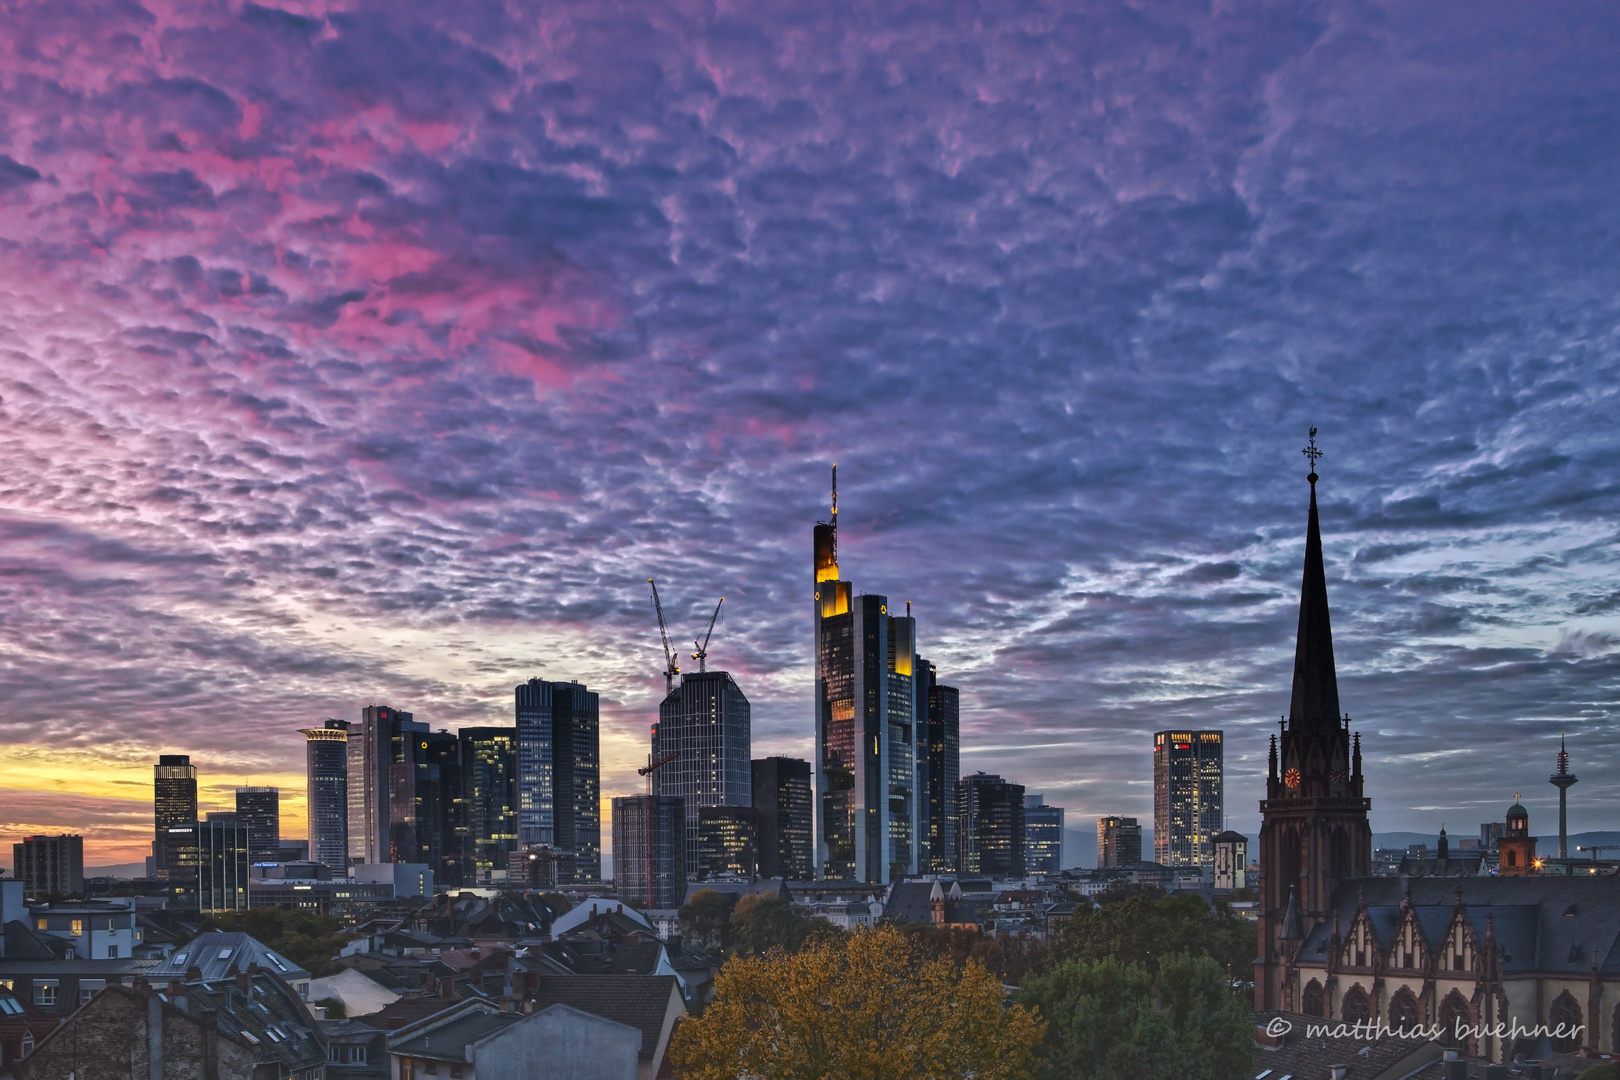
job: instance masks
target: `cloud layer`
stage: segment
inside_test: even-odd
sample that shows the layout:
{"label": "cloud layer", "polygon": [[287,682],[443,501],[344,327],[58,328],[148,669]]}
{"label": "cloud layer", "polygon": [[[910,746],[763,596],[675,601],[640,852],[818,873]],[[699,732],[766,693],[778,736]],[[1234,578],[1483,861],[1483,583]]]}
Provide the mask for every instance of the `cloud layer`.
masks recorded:
{"label": "cloud layer", "polygon": [[[1344,703],[1366,734],[1376,828],[1468,831],[1523,791],[1541,814],[1558,731],[1589,774],[1619,751],[1620,603],[1616,556],[1620,102],[1620,19],[1609,5],[1022,3],[821,6],[742,4],[78,3],[54,1],[0,11],[0,738],[11,747],[1,816],[12,829],[92,829],[92,861],[139,857],[150,756],[188,750],[221,794],[245,776],[301,787],[301,726],[385,700],[441,726],[505,721],[513,684],[531,675],[582,679],[604,694],[606,790],[633,790],[662,666],[644,582],[657,576],[683,637],[726,595],[713,653],[753,699],[758,751],[809,753],[809,531],[838,460],[845,571],[861,588],[916,602],[926,653],[964,694],[965,766],[1002,771],[1083,816],[1150,812],[1148,733],[1189,723],[1228,730],[1231,820],[1252,829],[1267,727],[1286,705],[1306,493],[1298,449],[1313,424],[1327,449],[1322,496]],[[1575,788],[1572,825],[1601,828],[1620,803],[1596,784]]]}

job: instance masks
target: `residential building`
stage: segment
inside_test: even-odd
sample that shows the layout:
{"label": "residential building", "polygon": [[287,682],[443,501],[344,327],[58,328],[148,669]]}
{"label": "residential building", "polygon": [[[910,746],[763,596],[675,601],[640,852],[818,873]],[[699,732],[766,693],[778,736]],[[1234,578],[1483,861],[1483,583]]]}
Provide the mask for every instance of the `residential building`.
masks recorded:
{"label": "residential building", "polygon": [[299,729],[306,738],[306,790],[308,821],[308,846],[305,856],[335,869],[342,870],[348,866],[348,840],[347,747],[349,722],[329,718],[321,728]]}
{"label": "residential building", "polygon": [[[525,1004],[537,1017],[561,1005],[635,1029],[639,1034],[635,1080],[652,1080],[666,1073],[666,1055],[675,1025],[687,1011],[678,976],[667,974],[633,975],[616,974],[587,976],[543,976]],[[559,1070],[559,1075],[577,1076],[582,1080],[596,1080],[582,1069],[578,1072]],[[678,955],[669,955],[670,963],[679,963]]]}
{"label": "residential building", "polygon": [[280,845],[279,789],[274,787],[248,786],[236,788],[236,813],[238,821],[246,830],[249,860],[253,863],[273,863],[279,861]]}
{"label": "residential building", "polygon": [[171,906],[177,909],[194,909],[197,868],[196,828],[198,820],[197,770],[190,762],[189,755],[161,755],[154,769],[154,873],[164,883]]}
{"label": "residential building", "polygon": [[249,906],[248,892],[251,875],[251,833],[237,815],[210,815],[208,820],[195,826],[197,846],[197,888],[195,905],[199,911],[209,912],[246,910]]}
{"label": "residential building", "polygon": [[1115,869],[1139,866],[1142,862],[1142,849],[1141,828],[1136,818],[1113,815],[1099,817],[1097,824],[1098,848],[1097,865],[1098,869]]}
{"label": "residential building", "polygon": [[698,859],[698,879],[704,881],[752,881],[758,874],[757,841],[757,819],[752,807],[702,807],[699,812]]}
{"label": "residential building", "polygon": [[751,749],[751,706],[734,679],[725,671],[686,672],[659,705],[659,722],[652,728],[651,759],[658,762],[671,754],[677,755],[651,774],[654,795],[681,797],[686,815],[687,874],[697,874],[698,814],[703,807],[748,807],[752,805],[750,757]]}
{"label": "residential building", "polygon": [[166,986],[141,980],[130,986],[108,984],[39,1043],[23,1068],[29,1078],[82,1077],[208,1077],[217,1080],[254,1080],[272,1076],[298,1080],[321,1080],[327,1063],[323,1041],[306,1008],[277,980],[264,973],[243,971],[231,977]]}
{"label": "residential building", "polygon": [[960,849],[958,856],[958,872],[965,875],[980,875],[997,880],[1022,878],[1026,872],[1026,844],[1025,791],[1022,785],[1010,783],[997,775],[978,772],[960,780],[958,787]]}
{"label": "residential building", "polygon": [[615,892],[620,899],[656,909],[678,907],[685,891],[687,872],[687,838],[684,799],[677,795],[635,795],[614,798],[612,802],[612,825]]}
{"label": "residential building", "polygon": [[16,879],[26,882],[28,890],[36,896],[65,896],[84,893],[83,837],[78,835],[62,834],[54,836],[41,835],[31,836],[13,845],[13,874]]}
{"label": "residential building", "polygon": [[467,884],[486,885],[505,878],[509,858],[517,844],[517,729],[513,727],[472,727],[459,730],[461,796]]}
{"label": "residential building", "polygon": [[371,863],[391,861],[394,819],[414,814],[414,785],[411,785],[412,803],[396,813],[390,805],[395,779],[392,768],[396,754],[405,758],[412,734],[427,733],[427,725],[415,723],[411,714],[388,706],[371,705],[363,709],[361,721],[349,729],[346,742],[347,768],[346,792],[348,813],[348,863]]}
{"label": "residential building", "polygon": [[1210,730],[1161,731],[1154,734],[1154,860],[1167,867],[1196,866],[1208,872],[1213,862],[1212,837],[1224,829],[1223,794],[1222,732]]}
{"label": "residential building", "polygon": [[1063,870],[1064,847],[1064,809],[1045,805],[1043,794],[1025,795],[1026,874],[1055,875]]}
{"label": "residential building", "polygon": [[817,844],[818,876],[831,880],[882,884],[918,870],[917,826],[918,818],[916,743],[919,710],[915,619],[890,613],[885,596],[854,594],[852,583],[841,579],[838,561],[835,469],[833,511],[830,521],[813,526],[814,573],[813,632],[815,665]]}
{"label": "residential building", "polygon": [[935,666],[930,661],[918,660],[918,703],[926,710],[917,735],[919,820],[919,872],[945,875],[955,871],[958,846],[958,807],[956,795],[960,774],[959,691],[938,682]]}
{"label": "residential building", "polygon": [[71,943],[74,958],[81,960],[119,960],[134,957],[143,935],[131,898],[105,898],[92,901],[59,901],[31,906],[27,913],[36,932]]}
{"label": "residential building", "polygon": [[751,764],[753,809],[756,815],[759,873],[761,877],[803,881],[813,880],[814,874],[813,813],[814,791],[810,761],[785,757],[753,759]]}
{"label": "residential building", "polygon": [[531,853],[536,845],[548,846],[556,857],[555,880],[560,884],[580,884],[601,881],[598,695],[582,684],[531,679],[515,688],[518,743],[518,831],[520,848]]}

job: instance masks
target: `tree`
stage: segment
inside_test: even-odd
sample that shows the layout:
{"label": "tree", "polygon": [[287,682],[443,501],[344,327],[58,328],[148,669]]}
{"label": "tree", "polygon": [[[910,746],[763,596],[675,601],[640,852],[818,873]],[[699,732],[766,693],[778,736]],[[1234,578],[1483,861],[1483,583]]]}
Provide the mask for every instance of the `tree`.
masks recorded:
{"label": "tree", "polygon": [[1030,1076],[1043,1025],[1031,1009],[1006,1004],[999,982],[980,965],[926,957],[909,936],[890,926],[810,941],[796,954],[774,951],[761,957],[730,959],[715,980],[715,997],[700,1017],[686,1020],[676,1031],[672,1053],[675,1064],[691,1080],[735,1080],[740,1076],[769,1080],[891,1080],[898,1077],[929,1079],[1024,1080]]}
{"label": "tree", "polygon": [[1168,896],[1137,895],[1096,908],[1083,905],[1062,924],[1051,954],[1054,961],[1074,960],[1096,961],[1108,958],[1141,965],[1152,974],[1165,958],[1178,955],[1207,956],[1220,965],[1237,991],[1252,978],[1251,964],[1256,951],[1254,926],[1224,907],[1213,908],[1194,893],[1179,893]]}
{"label": "tree", "polygon": [[729,920],[733,942],[743,955],[760,955],[775,947],[790,952],[797,951],[810,931],[810,920],[793,912],[790,903],[777,897],[760,894],[742,896],[732,911]]}
{"label": "tree", "polygon": [[725,896],[713,889],[703,889],[695,892],[689,902],[679,909],[678,916],[684,934],[688,939],[712,947],[724,947],[727,943],[731,904]]}
{"label": "tree", "polygon": [[1241,1080],[1251,1065],[1253,1042],[1252,1020],[1248,1009],[1230,990],[1225,971],[1210,957],[1162,957],[1156,973],[1143,966],[1111,959],[1063,962],[1047,974],[1031,976],[1019,991],[1018,1002],[1038,1010],[1048,1024],[1043,1049],[1050,1074],[1059,1080],[1113,1080],[1124,1075],[1150,1080]]}
{"label": "tree", "polygon": [[228,931],[235,930],[247,933],[261,944],[279,953],[317,977],[332,974],[343,969],[332,960],[341,950],[344,940],[340,935],[344,925],[336,917],[304,912],[262,908],[227,915],[221,913],[222,922],[210,917],[202,921],[200,933],[216,929]]}
{"label": "tree", "polygon": [[970,962],[978,962],[1005,984],[1017,985],[1026,974],[1045,969],[1048,950],[1045,943],[1030,936],[1009,934],[990,937],[973,930],[910,922],[896,924],[897,928],[912,938],[916,946],[928,956],[948,959],[957,966]]}

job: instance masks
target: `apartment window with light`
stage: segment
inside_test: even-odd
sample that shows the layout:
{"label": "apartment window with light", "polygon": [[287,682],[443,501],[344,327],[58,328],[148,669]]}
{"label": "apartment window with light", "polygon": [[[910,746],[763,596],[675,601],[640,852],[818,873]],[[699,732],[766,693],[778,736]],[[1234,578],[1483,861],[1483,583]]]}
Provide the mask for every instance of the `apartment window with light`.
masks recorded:
{"label": "apartment window with light", "polygon": [[71,933],[75,936],[81,936],[84,931],[84,920],[76,918],[71,921]]}
{"label": "apartment window with light", "polygon": [[43,1007],[56,1005],[58,986],[54,983],[36,983],[33,989],[33,1004]]}

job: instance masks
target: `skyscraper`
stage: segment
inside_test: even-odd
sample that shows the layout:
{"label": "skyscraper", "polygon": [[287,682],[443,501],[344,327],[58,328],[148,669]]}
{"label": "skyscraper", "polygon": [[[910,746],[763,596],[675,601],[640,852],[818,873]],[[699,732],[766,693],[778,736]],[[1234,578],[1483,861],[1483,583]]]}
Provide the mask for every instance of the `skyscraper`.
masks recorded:
{"label": "skyscraper", "polygon": [[814,878],[813,808],[813,785],[810,762],[781,756],[752,760],[752,796],[757,825],[759,876],[766,878],[778,877],[796,881],[808,881]]}
{"label": "skyscraper", "polygon": [[961,779],[958,789],[960,832],[958,872],[965,875],[981,875],[997,879],[1020,879],[1026,874],[1026,847],[1025,792],[1023,786],[1011,783],[996,775],[979,772]]}
{"label": "skyscraper", "polygon": [[347,746],[349,722],[329,718],[321,728],[299,729],[306,738],[306,762],[309,858],[340,872],[348,866]]}
{"label": "skyscraper", "polygon": [[925,660],[918,660],[918,703],[927,709],[917,735],[919,819],[919,871],[925,873],[951,873],[956,869],[958,821],[957,788],[960,778],[959,693],[955,688],[938,683],[934,664]]}
{"label": "skyscraper", "polygon": [[[346,745],[347,762],[348,850],[350,861],[356,863],[380,863],[392,861],[390,835],[392,814],[390,805],[391,777],[390,767],[394,754],[400,751],[401,725],[413,725],[412,714],[383,705],[363,708],[361,723],[349,729]],[[426,724],[414,726],[425,732]]]}
{"label": "skyscraper", "polygon": [[280,861],[279,789],[274,787],[261,787],[250,786],[236,788],[236,817],[246,831],[249,863],[275,863]]}
{"label": "skyscraper", "polygon": [[620,899],[654,908],[668,909],[680,906],[686,889],[686,816],[682,798],[678,796],[635,795],[614,798],[612,802],[612,824],[615,890]]}
{"label": "skyscraper", "polygon": [[517,842],[516,808],[517,732],[516,727],[478,727],[459,729],[461,791],[460,803],[464,825],[462,840],[468,883],[482,886],[491,882],[496,871],[505,872]]}
{"label": "skyscraper", "polygon": [[1142,859],[1141,829],[1136,817],[1102,816],[1097,822],[1098,851],[1097,868],[1126,868],[1140,866]]}
{"label": "skyscraper", "polygon": [[731,675],[723,670],[686,673],[659,706],[659,723],[653,728],[651,746],[654,761],[674,752],[679,755],[651,774],[654,795],[682,797],[686,815],[686,874],[695,876],[698,870],[698,818],[701,808],[722,806],[751,807],[751,706]]}
{"label": "skyscraper", "polygon": [[1063,846],[1064,808],[1045,805],[1043,794],[1025,795],[1026,874],[1057,875],[1063,868]]}
{"label": "skyscraper", "polygon": [[1155,862],[1172,867],[1199,867],[1207,871],[1213,867],[1212,838],[1224,828],[1223,801],[1222,731],[1162,731],[1154,734],[1154,842]]}
{"label": "skyscraper", "polygon": [[706,881],[751,881],[758,875],[757,840],[757,818],[752,807],[723,806],[701,808],[699,814],[698,855],[698,879]]}
{"label": "skyscraper", "polygon": [[208,820],[195,826],[198,847],[196,907],[202,911],[240,911],[249,908],[248,892],[252,860],[250,856],[251,831],[236,813],[210,814]]}
{"label": "skyscraper", "polygon": [[154,769],[154,866],[158,878],[166,882],[166,892],[175,908],[194,908],[196,899],[198,798],[197,769],[190,764],[189,755],[161,755]]}
{"label": "skyscraper", "polygon": [[24,882],[28,890],[38,896],[82,894],[84,890],[83,837],[78,835],[33,835],[14,845],[13,877]]}
{"label": "skyscraper", "polygon": [[813,605],[817,750],[817,849],[820,876],[829,879],[883,884],[917,870],[916,730],[918,713],[915,619],[891,614],[883,595],[854,595],[852,583],[840,579],[837,549],[836,467],[831,521],[815,525],[813,533],[815,590]]}
{"label": "skyscraper", "polygon": [[532,679],[516,688],[516,725],[518,736],[518,830],[520,846],[547,845],[560,857],[556,866],[558,884],[596,882],[601,876],[598,695],[581,684]]}
{"label": "skyscraper", "polygon": [[458,737],[442,729],[417,739],[423,756],[423,768],[419,770],[418,800],[425,818],[421,828],[426,841],[421,845],[424,857],[435,875],[435,882],[449,886],[475,885],[469,874],[464,846],[466,835],[465,810]]}

